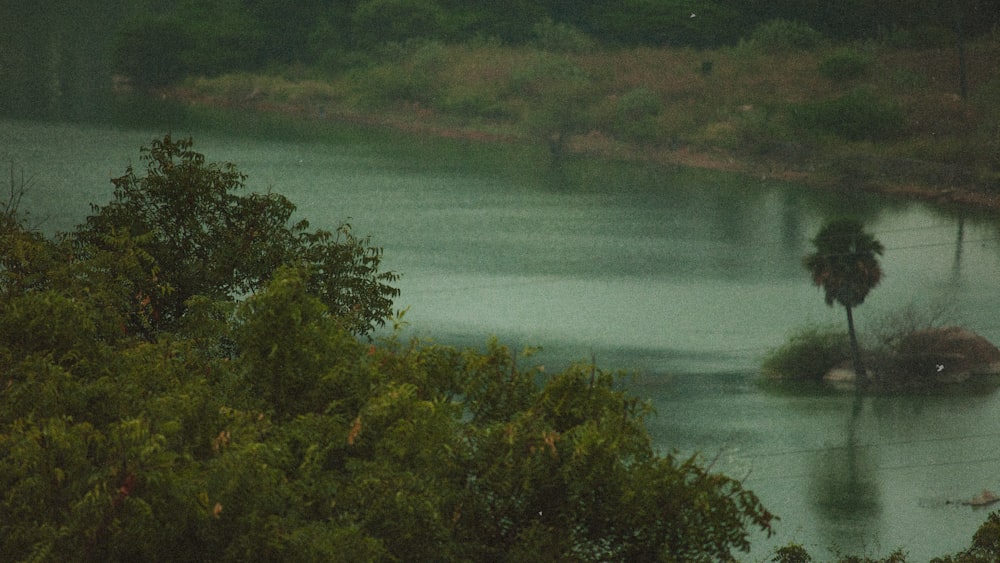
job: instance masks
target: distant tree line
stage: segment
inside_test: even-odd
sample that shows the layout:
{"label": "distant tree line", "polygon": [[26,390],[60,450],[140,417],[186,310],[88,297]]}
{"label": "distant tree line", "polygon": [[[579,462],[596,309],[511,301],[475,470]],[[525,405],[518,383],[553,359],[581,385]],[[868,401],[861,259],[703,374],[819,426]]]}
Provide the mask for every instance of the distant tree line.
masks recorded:
{"label": "distant tree line", "polygon": [[132,4],[117,34],[119,69],[145,85],[165,84],[185,74],[214,74],[298,63],[346,67],[359,60],[358,53],[369,53],[384,45],[418,39],[455,43],[490,40],[519,45],[536,39],[539,22],[550,22],[583,33],[599,44],[614,46],[670,46],[704,48],[735,44],[764,22],[779,19],[802,22],[833,39],[905,37],[907,43],[953,41],[956,29],[971,36],[987,32],[1000,24],[1000,0],[846,0],[834,3],[811,0],[633,0],[618,1],[516,0],[500,3],[481,0],[353,0],[333,2],[328,0],[200,0],[154,2],[150,0]]}

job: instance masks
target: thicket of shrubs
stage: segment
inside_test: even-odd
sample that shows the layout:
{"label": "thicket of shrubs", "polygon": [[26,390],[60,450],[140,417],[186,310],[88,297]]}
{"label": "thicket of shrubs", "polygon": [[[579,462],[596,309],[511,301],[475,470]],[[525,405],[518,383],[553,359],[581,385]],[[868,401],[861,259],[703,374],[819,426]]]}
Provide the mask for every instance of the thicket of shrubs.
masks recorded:
{"label": "thicket of shrubs", "polygon": [[797,382],[820,382],[829,370],[850,358],[850,346],[847,332],[841,328],[825,327],[808,327],[793,334],[786,344],[768,354],[762,362],[762,371],[768,377]]}
{"label": "thicket of shrubs", "polygon": [[832,81],[840,83],[863,77],[868,71],[872,63],[871,57],[855,49],[843,48],[833,53],[822,60],[818,67],[819,73]]}
{"label": "thicket of shrubs", "polygon": [[876,94],[870,88],[859,87],[843,95],[826,100],[797,104],[791,108],[791,115],[794,122],[805,130],[836,135],[851,141],[888,139],[901,132],[904,122],[904,115],[899,104],[890,98]]}

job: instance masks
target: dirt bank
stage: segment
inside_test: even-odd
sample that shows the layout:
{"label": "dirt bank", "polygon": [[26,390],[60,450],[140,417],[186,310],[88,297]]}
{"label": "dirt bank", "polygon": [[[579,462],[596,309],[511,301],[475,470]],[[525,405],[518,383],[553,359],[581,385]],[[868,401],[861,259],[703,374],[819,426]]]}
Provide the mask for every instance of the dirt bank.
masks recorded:
{"label": "dirt bank", "polygon": [[[772,154],[748,156],[720,148],[696,148],[689,146],[647,146],[621,142],[598,131],[572,137],[566,149],[573,154],[620,160],[650,162],[659,164],[736,172],[765,178],[791,181],[822,189],[869,192],[944,205],[989,211],[1000,211],[1000,185],[982,180],[975,170],[954,165],[913,159],[888,158],[871,155],[838,157],[800,149],[788,151],[792,155]],[[183,87],[175,87],[157,93],[161,97],[190,105],[274,114],[394,130],[410,135],[457,139],[485,143],[527,143],[535,141],[509,125],[498,124],[490,129],[453,125],[432,110],[413,103],[396,111],[367,114],[349,110],[325,110],[319,114],[311,103],[276,103],[251,97],[237,104],[226,98],[208,96]]]}

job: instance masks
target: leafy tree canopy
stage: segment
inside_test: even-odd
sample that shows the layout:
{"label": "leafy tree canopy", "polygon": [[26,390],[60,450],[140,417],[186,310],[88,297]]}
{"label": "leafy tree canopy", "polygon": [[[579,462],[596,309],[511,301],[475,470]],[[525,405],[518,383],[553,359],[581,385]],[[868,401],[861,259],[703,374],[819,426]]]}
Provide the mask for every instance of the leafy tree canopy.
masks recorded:
{"label": "leafy tree canopy", "polygon": [[115,181],[115,200],[97,208],[80,230],[56,240],[44,240],[7,213],[0,232],[0,485],[0,553],[10,560],[112,561],[163,560],[445,561],[606,560],[717,561],[747,548],[750,529],[769,530],[774,518],[740,482],[707,470],[699,461],[655,453],[644,423],[650,407],[624,390],[619,377],[585,365],[553,375],[518,365],[512,352],[494,341],[480,352],[398,340],[394,335],[372,343],[354,334],[384,310],[356,297],[349,280],[385,299],[375,258],[358,240],[311,232],[286,222],[292,206],[277,195],[235,196],[243,177],[230,166],[208,164],[184,142],[163,138],[144,151],[145,174],[131,170]]}
{"label": "leafy tree canopy", "polygon": [[381,250],[352,235],[349,225],[342,225],[335,233],[323,230],[310,231],[308,220],[289,223],[296,208],[286,197],[274,193],[241,195],[245,178],[232,164],[207,163],[203,155],[194,151],[192,140],[174,140],[168,135],[143,148],[144,175],[129,166],[124,175],[112,180],[115,187],[113,200],[104,206],[93,205],[93,212],[73,235],[79,255],[94,258],[129,239],[148,266],[120,274],[137,295],[139,312],[133,322],[153,331],[176,325],[184,315],[188,300],[197,295],[228,301],[261,290],[279,266],[290,263],[304,267],[308,273],[306,282],[332,312],[342,318],[355,332],[367,332],[391,314],[392,298],[399,294],[390,284],[398,277],[392,272],[379,272]]}
{"label": "leafy tree canopy", "polygon": [[870,234],[866,232],[859,221],[852,219],[838,219],[826,224],[812,241],[816,250],[804,259],[804,266],[809,272],[815,285],[823,288],[827,305],[831,306],[836,302],[846,307],[854,307],[862,304],[870,291],[881,282],[882,270],[877,258],[884,250],[883,245]]}

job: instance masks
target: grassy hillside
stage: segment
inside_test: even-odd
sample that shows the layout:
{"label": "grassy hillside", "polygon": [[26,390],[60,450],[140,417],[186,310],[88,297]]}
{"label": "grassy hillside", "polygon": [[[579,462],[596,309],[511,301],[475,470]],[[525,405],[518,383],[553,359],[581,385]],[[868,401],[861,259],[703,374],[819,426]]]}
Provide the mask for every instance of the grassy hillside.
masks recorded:
{"label": "grassy hillside", "polygon": [[735,47],[706,50],[651,48],[596,50],[585,42],[557,41],[547,49],[486,43],[474,46],[416,42],[388,49],[346,70],[331,72],[306,67],[284,68],[269,74],[232,74],[211,78],[189,78],[165,91],[168,96],[193,103],[364,122],[418,132],[480,139],[548,143],[552,151],[726,168],[854,188],[903,191],[990,206],[1000,188],[1000,56],[1000,35],[988,35],[966,45],[967,98],[960,97],[958,50],[953,46],[913,49],[878,43],[831,44],[819,38],[797,43],[779,30],[777,41],[761,33]]}

